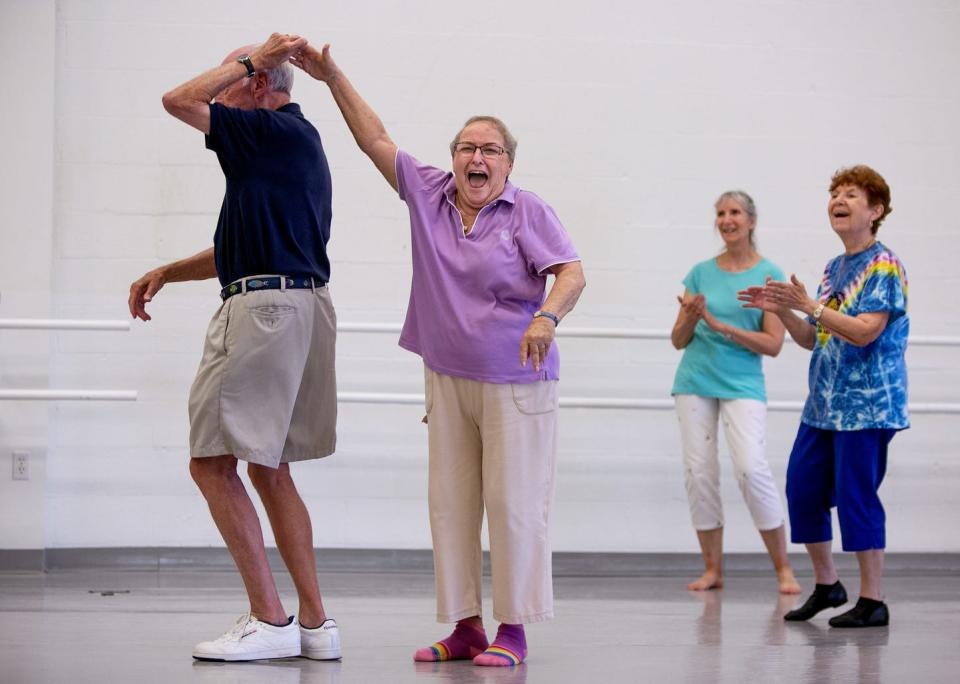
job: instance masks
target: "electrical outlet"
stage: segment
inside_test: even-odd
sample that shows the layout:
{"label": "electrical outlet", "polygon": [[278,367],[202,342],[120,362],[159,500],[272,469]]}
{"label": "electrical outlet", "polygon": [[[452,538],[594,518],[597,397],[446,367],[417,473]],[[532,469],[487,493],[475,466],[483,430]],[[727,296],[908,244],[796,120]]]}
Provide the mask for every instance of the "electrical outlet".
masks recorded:
{"label": "electrical outlet", "polygon": [[13,480],[30,480],[30,454],[27,452],[13,452],[12,477]]}

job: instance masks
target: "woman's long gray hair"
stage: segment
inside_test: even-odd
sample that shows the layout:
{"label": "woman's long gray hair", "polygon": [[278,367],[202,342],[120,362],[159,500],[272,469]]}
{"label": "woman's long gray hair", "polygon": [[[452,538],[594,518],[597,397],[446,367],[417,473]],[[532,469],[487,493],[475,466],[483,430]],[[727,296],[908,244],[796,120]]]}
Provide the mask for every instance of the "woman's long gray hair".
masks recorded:
{"label": "woman's long gray hair", "polygon": [[757,212],[754,200],[745,192],[741,190],[731,190],[721,194],[715,203],[715,210],[725,200],[730,199],[738,203],[741,207],[754,222],[754,228],[750,231],[749,238],[751,246],[755,248],[756,246],[754,235],[757,218]]}

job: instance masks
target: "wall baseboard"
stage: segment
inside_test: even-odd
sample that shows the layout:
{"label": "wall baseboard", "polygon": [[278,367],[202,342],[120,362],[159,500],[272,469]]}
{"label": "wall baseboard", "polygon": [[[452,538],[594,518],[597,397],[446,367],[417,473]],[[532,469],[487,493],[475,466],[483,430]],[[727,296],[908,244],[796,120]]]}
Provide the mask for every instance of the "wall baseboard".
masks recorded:
{"label": "wall baseboard", "polygon": [[0,549],[0,571],[20,571],[41,570],[44,566],[44,551],[40,549],[18,550]]}
{"label": "wall baseboard", "polygon": [[[229,571],[235,568],[227,549],[219,547],[110,547],[106,548],[72,548],[9,550],[0,549],[0,571],[45,571],[49,572],[98,570],[165,571],[188,570],[205,571]],[[700,555],[693,553],[611,553],[555,552],[553,556],[554,577],[647,577],[694,573],[703,569]],[[318,572],[431,574],[433,570],[432,552],[427,549],[317,549]],[[960,575],[960,553],[891,553],[886,555],[885,574],[892,576],[927,575]],[[725,556],[725,571],[729,576],[770,573],[770,561],[763,553],[732,553]],[[856,555],[838,552],[835,556],[838,568],[846,572],[856,571]],[[809,565],[804,554],[791,554],[791,559],[799,575],[809,575]],[[282,571],[283,563],[276,548],[269,548],[268,555],[272,567]],[[485,572],[489,573],[489,556],[484,553]]]}

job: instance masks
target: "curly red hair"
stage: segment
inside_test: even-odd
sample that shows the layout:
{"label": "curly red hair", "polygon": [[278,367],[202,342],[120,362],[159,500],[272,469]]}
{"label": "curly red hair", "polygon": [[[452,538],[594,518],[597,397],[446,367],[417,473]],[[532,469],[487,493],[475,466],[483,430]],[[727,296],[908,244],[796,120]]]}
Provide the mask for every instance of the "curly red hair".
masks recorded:
{"label": "curly red hair", "polygon": [[882,215],[874,221],[870,231],[875,235],[881,223],[892,211],[890,189],[883,177],[873,169],[865,165],[856,165],[851,167],[839,169],[832,177],[829,189],[830,193],[842,185],[853,185],[862,189],[866,194],[870,206],[883,205]]}

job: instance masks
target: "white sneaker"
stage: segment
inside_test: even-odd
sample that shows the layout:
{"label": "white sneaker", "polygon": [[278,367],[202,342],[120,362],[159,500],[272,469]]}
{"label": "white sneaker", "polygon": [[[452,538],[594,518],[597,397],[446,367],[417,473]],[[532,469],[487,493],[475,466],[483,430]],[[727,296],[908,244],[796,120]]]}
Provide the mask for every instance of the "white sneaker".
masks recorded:
{"label": "white sneaker", "polygon": [[195,647],[192,654],[194,658],[205,660],[240,661],[293,657],[299,656],[301,651],[299,627],[295,618],[285,627],[279,627],[262,622],[248,613],[239,618],[235,625],[218,639],[199,643]]}
{"label": "white sneaker", "polygon": [[305,628],[301,625],[299,629],[300,633],[301,655],[307,658],[318,660],[333,660],[341,658],[341,642],[338,628],[334,619],[327,618],[319,627],[311,629]]}

